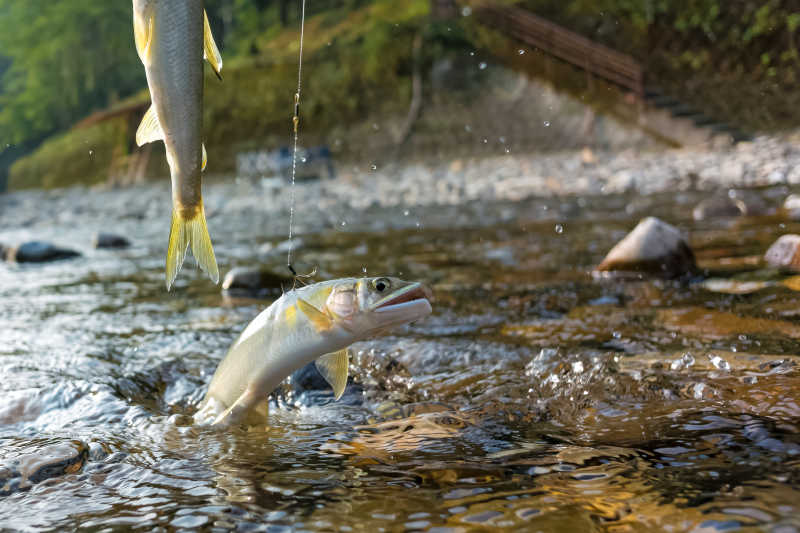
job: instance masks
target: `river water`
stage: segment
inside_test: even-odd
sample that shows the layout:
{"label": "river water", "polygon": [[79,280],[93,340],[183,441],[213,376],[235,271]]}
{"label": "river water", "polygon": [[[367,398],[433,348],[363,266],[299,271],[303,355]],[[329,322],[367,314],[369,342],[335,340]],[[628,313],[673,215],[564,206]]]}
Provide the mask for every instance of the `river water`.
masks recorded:
{"label": "river water", "polygon": [[[800,225],[773,216],[693,222],[690,211],[704,193],[556,198],[424,207],[375,202],[361,209],[320,197],[310,184],[298,189],[298,270],[318,269],[317,280],[356,275],[393,275],[430,284],[435,295],[433,316],[388,335],[353,346],[352,381],[341,401],[333,402],[330,391],[296,382],[273,394],[268,428],[218,431],[193,427],[190,420],[220,359],[242,328],[278,295],[256,299],[223,295],[188,261],[171,293],[164,291],[163,263],[169,222],[167,183],[113,191],[74,189],[0,196],[0,244],[45,240],[81,251],[79,259],[39,265],[0,264],[0,528],[62,530],[69,528],[167,530],[190,528],[284,531],[467,531],[495,528],[538,531],[800,531],[800,370],[800,294],[793,279],[762,268],[760,256],[778,235],[800,231]],[[222,272],[235,265],[285,268],[286,198],[260,183],[207,186],[209,225]],[[704,275],[690,280],[594,279],[589,271],[639,219],[654,214],[688,231]],[[120,251],[92,249],[90,236],[99,229],[129,236],[134,246]],[[759,191],[767,203],[777,204],[785,189]]]}

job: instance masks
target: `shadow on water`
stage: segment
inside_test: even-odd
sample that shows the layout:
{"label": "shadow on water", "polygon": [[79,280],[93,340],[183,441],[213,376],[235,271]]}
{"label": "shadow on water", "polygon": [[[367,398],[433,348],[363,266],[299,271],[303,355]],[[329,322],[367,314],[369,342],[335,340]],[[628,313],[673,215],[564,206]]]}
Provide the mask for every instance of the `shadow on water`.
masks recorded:
{"label": "shadow on water", "polygon": [[[81,202],[57,215],[71,223],[57,231],[31,209],[30,197],[23,195],[5,211],[4,243],[36,237],[71,243],[85,254],[80,259],[38,266],[0,264],[0,371],[4,401],[0,403],[0,515],[4,524],[41,529],[128,527],[342,530],[472,530],[493,527],[570,531],[743,530],[796,531],[800,526],[800,413],[797,356],[800,351],[800,294],[786,277],[762,269],[757,257],[780,234],[799,230],[799,225],[760,218],[693,223],[689,211],[699,195],[544,199],[507,204],[488,204],[305,215],[297,266],[318,268],[320,279],[369,273],[424,280],[435,288],[434,314],[424,321],[354,347],[353,378],[343,399],[334,403],[329,391],[287,386],[273,394],[269,428],[220,432],[192,427],[189,421],[216,366],[239,330],[271,300],[225,298],[191,267],[185,268],[173,293],[164,293],[162,261],[166,215],[146,200],[164,192],[155,187],[114,192],[122,198],[103,206]],[[594,279],[587,273],[639,218],[653,213],[688,228],[704,276],[684,281]],[[210,218],[220,255],[233,265],[283,267],[282,216],[246,221],[239,207],[220,202]],[[111,220],[136,242],[126,251],[92,250],[88,245],[90,232]],[[46,200],[53,208],[70,204],[57,196]]]}

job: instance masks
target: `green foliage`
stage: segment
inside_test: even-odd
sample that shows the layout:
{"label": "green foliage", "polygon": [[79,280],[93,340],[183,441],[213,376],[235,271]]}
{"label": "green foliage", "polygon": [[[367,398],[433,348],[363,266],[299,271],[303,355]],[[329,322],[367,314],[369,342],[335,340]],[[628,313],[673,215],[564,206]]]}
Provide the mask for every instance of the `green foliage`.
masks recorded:
{"label": "green foliage", "polygon": [[[307,20],[305,39],[301,120],[304,143],[311,145],[335,138],[356,123],[376,114],[405,114],[410,99],[411,53],[414,36],[428,27],[428,0],[407,0],[401,3],[390,0],[349,0],[340,8],[327,10]],[[230,0],[230,4],[253,16],[252,26],[246,26],[235,16],[222,52],[225,62],[221,83],[207,70],[204,104],[205,143],[208,150],[210,173],[233,168],[237,151],[258,147],[288,145],[290,140],[292,101],[297,81],[297,27],[280,27],[275,4],[267,2],[261,10],[258,2]],[[88,128],[74,129],[48,140],[33,153],[17,161],[11,169],[9,187],[54,187],[77,183],[91,184],[105,180],[116,156],[124,156],[133,133],[122,119],[114,119]],[[210,20],[217,37],[224,27],[221,13],[224,1],[207,2]],[[437,47],[438,38],[428,35],[425,42]],[[134,71],[144,72],[136,57]],[[364,3],[360,10],[346,7]],[[253,45],[261,52],[253,55]],[[339,145],[340,153],[349,148]],[[265,31],[262,24],[272,24]],[[128,47],[133,50],[132,36]]]}
{"label": "green foliage", "polygon": [[37,139],[68,126],[94,109],[104,108],[118,97],[127,95],[145,84],[144,74],[133,47],[130,0],[107,0],[100,2],[86,2],[74,0],[0,0],[0,52],[9,64],[0,81],[0,145]]}

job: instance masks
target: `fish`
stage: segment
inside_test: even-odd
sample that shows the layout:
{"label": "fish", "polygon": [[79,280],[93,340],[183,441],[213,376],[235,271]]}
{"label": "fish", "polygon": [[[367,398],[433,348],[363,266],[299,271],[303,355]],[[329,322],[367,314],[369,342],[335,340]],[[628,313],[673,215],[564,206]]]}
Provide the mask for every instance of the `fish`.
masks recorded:
{"label": "fish", "polygon": [[336,400],[342,396],[347,383],[349,362],[348,347],[354,342],[381,334],[394,327],[421,319],[431,313],[431,291],[420,282],[410,282],[391,277],[345,278],[316,283],[287,292],[258,315],[243,331],[218,366],[210,382],[206,395],[194,417],[195,424],[225,427],[233,424],[260,425],[266,421],[268,396],[282,381],[296,370],[313,361],[320,373],[331,386]]}
{"label": "fish", "polygon": [[212,35],[202,0],[133,0],[134,35],[137,52],[144,66],[152,102],[135,133],[138,146],[163,139],[171,177],[173,210],[166,261],[166,286],[169,291],[184,261],[189,246],[200,267],[216,285],[219,280],[219,272],[207,226],[202,196],[202,173],[207,163],[206,149],[202,142],[203,56],[221,80],[222,59]]}

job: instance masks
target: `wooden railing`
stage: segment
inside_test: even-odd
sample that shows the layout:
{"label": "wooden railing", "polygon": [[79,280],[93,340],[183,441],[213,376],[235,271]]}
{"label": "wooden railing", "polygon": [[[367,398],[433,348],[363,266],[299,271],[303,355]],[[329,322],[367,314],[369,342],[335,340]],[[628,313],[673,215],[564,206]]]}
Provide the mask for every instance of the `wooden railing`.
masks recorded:
{"label": "wooden railing", "polygon": [[470,2],[474,14],[483,23],[502,31],[506,34],[544,52],[629,90],[640,98],[644,98],[644,69],[633,57],[616,51],[533,14],[529,11],[517,7],[497,5],[487,2]]}

